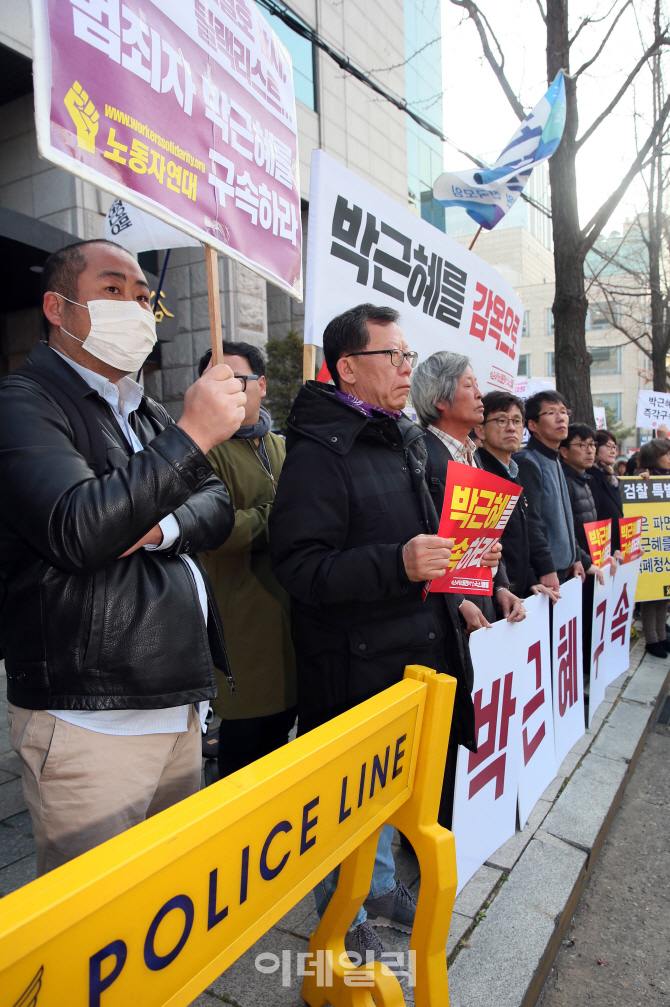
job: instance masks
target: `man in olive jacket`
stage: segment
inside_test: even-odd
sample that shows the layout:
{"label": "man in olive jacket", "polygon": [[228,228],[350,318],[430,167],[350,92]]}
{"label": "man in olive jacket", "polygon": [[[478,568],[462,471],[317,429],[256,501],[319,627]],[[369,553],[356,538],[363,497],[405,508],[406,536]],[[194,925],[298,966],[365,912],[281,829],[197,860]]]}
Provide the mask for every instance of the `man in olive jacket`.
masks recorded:
{"label": "man in olive jacket", "polygon": [[[243,425],[233,438],[213,448],[208,457],[213,468],[230,493],[235,512],[235,523],[231,536],[216,550],[203,553],[200,557],[210,577],[224,628],[228,657],[235,681],[235,695],[225,688],[224,674],[217,670],[218,698],[211,703],[222,720],[219,736],[218,762],[220,779],[285,744],[296,719],[295,659],[291,637],[289,598],[271,571],[268,523],[286,451],[284,439],[270,432],[270,414],[260,405],[266,394],[265,362],[259,348],[244,342],[223,342],[224,360],[246,387],[247,403]],[[208,367],[212,355],[209,350],[200,361],[200,374]]]}

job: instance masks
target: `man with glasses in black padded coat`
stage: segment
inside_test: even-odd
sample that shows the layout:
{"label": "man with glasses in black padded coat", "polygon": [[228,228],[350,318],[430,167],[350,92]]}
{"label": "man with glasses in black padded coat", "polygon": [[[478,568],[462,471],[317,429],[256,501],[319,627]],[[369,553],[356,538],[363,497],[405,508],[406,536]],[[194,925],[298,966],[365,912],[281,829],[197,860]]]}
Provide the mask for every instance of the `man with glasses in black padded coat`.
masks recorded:
{"label": "man with glasses in black padded coat", "polygon": [[[325,360],[336,386],[309,381],[300,391],[288,417],[287,454],[270,520],[270,544],[275,575],[291,597],[293,635],[297,661],[299,730],[302,734],[401,680],[406,664],[422,664],[457,678],[452,735],[461,743],[476,751],[472,689],[473,675],[464,628],[458,610],[459,596],[422,594],[425,583],[445,573],[453,541],[437,538],[437,518],[425,479],[426,452],[421,431],[402,413],[410,388],[410,376],[417,355],[408,349],[394,309],[364,303],[331,320],[323,335]],[[384,948],[368,921],[410,932],[417,900],[394,876],[395,867],[391,849],[393,830],[387,826],[380,837],[370,893],[345,939],[346,950],[381,958]],[[335,871],[315,889],[318,910],[322,914],[337,884]],[[484,557],[486,565],[497,565],[499,548]]]}

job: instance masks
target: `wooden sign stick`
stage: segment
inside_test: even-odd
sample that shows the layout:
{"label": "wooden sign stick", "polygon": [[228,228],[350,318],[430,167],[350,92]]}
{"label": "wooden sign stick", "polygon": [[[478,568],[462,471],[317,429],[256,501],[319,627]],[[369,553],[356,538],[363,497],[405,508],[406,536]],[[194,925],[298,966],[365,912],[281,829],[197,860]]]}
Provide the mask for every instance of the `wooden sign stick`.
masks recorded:
{"label": "wooden sign stick", "polygon": [[209,313],[211,342],[212,352],[212,361],[214,365],[223,363],[223,357],[221,323],[221,314],[219,290],[218,259],[216,249],[205,246]]}
{"label": "wooden sign stick", "polygon": [[304,344],[303,357],[303,384],[310,380],[314,380],[316,375],[316,348],[315,344]]}

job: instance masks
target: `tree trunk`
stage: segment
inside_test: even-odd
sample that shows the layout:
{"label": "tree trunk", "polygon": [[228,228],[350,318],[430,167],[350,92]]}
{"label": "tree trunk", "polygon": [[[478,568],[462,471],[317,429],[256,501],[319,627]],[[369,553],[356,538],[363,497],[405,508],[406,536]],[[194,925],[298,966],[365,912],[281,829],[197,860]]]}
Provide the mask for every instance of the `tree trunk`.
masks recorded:
{"label": "tree trunk", "polygon": [[[554,248],[556,290],[553,306],[555,341],[555,366],[557,389],[562,392],[572,412],[572,421],[595,425],[590,383],[590,362],[587,352],[585,337],[587,306],[584,278],[584,250],[579,222],[575,160],[576,156],[575,143],[578,126],[576,82],[566,77],[566,121],[562,141],[549,162]],[[560,69],[569,70],[568,0],[547,0],[547,62],[548,80],[552,81]]]}

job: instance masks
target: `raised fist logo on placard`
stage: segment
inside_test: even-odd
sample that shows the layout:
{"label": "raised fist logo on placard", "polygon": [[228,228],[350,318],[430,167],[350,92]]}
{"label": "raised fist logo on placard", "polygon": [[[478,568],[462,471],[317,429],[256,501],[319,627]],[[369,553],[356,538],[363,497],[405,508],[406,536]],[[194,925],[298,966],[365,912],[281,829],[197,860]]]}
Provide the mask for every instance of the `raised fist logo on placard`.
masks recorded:
{"label": "raised fist logo on placard", "polygon": [[65,96],[64,103],[74,122],[77,134],[77,145],[91,153],[95,153],[95,140],[99,127],[99,113],[79,82],[75,81]]}

